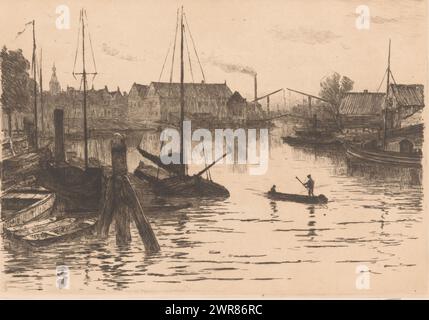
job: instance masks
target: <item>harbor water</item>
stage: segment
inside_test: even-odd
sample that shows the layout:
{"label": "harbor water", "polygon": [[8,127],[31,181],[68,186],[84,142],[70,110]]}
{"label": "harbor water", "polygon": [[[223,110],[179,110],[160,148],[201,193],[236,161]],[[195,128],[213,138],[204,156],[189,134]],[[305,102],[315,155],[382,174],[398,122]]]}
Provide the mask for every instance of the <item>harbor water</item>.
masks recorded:
{"label": "harbor water", "polygon": [[[39,292],[94,295],[102,292],[149,297],[272,297],[308,295],[379,295],[397,297],[398,292],[412,294],[421,293],[425,286],[420,279],[427,269],[427,262],[422,259],[427,249],[424,225],[423,194],[420,169],[400,169],[356,166],[348,162],[342,149],[297,148],[281,143],[281,130],[270,131],[270,154],[268,170],[265,175],[250,175],[246,165],[217,165],[210,170],[213,180],[226,186],[230,192],[230,198],[221,201],[209,200],[193,201],[191,207],[174,211],[161,209],[147,213],[161,248],[159,253],[147,255],[136,228],[132,226],[132,243],[121,247],[116,244],[113,228],[108,240],[89,238],[35,248],[13,243],[4,236],[0,237],[0,265],[3,289],[12,294],[26,292],[34,297]],[[269,200],[265,195],[274,183],[280,192],[303,194],[307,192],[296,178],[304,179],[310,172],[315,180],[315,194],[325,194],[330,200],[326,205],[313,205]],[[90,142],[90,155],[110,163],[110,139],[98,138]],[[129,139],[128,164],[131,172],[142,159],[134,147],[141,140],[140,135]],[[56,266],[67,266],[69,270],[69,289],[57,289]],[[159,135],[143,131],[144,143],[157,146]],[[68,147],[79,155],[81,147],[77,142]],[[358,286],[364,275],[365,286]]]}

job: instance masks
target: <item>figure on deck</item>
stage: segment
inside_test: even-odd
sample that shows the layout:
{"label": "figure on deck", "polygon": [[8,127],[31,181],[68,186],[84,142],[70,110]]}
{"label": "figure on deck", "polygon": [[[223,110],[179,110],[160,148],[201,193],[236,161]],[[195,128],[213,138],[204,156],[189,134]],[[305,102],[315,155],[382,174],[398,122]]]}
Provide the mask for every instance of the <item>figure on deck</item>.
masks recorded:
{"label": "figure on deck", "polygon": [[315,181],[312,179],[311,174],[308,174],[307,176],[308,180],[304,183],[304,185],[307,189],[308,191],[308,195],[310,196],[314,196],[313,190],[314,192],[314,187]]}
{"label": "figure on deck", "polygon": [[270,190],[270,193],[275,193],[276,191],[276,185],[273,185]]}

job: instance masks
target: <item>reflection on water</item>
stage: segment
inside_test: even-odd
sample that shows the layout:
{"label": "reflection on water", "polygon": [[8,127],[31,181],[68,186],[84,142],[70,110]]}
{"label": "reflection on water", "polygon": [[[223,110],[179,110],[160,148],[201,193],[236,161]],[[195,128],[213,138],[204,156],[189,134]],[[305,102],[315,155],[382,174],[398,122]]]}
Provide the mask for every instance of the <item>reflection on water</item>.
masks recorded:
{"label": "reflection on water", "polygon": [[[365,264],[371,271],[371,293],[413,293],[423,288],[419,275],[424,273],[426,268],[421,257],[425,254],[422,187],[412,179],[404,179],[396,173],[390,176],[384,171],[357,171],[349,166],[342,150],[295,148],[279,143],[279,135],[274,131],[271,136],[270,162],[268,172],[262,176],[250,176],[244,165],[215,166],[212,171],[213,179],[229,188],[231,197],[224,201],[201,201],[193,203],[191,207],[174,211],[160,207],[147,213],[161,247],[161,252],[151,255],[145,254],[143,245],[134,226],[132,230],[133,243],[117,247],[113,233],[106,242],[91,237],[41,248],[30,248],[2,237],[1,251],[4,274],[2,287],[11,292],[25,289],[57,292],[55,285],[55,266],[69,265],[71,283],[69,292],[81,294],[125,290],[146,296],[203,295],[280,295],[305,293],[310,294],[367,294],[355,289],[356,267]],[[304,178],[310,172],[316,181],[315,193],[328,195],[328,205],[310,205],[288,202],[271,201],[263,195],[275,183],[278,191],[305,194],[305,190],[294,177]],[[90,142],[90,155],[99,157],[106,163],[110,163],[110,145],[107,138]],[[129,170],[134,170],[141,158],[133,147],[140,143],[140,133],[127,138]],[[160,148],[156,133],[145,132],[144,147],[155,153]],[[74,141],[67,147],[79,154],[82,146]]]}

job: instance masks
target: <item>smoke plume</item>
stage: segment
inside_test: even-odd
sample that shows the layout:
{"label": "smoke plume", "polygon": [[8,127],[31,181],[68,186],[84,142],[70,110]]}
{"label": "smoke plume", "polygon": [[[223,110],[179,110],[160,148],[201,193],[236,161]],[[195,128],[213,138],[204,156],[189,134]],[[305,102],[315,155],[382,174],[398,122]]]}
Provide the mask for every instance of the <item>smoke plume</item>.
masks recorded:
{"label": "smoke plume", "polygon": [[256,71],[252,68],[248,66],[242,66],[244,65],[226,63],[215,59],[210,59],[211,64],[218,67],[224,71],[228,73],[240,73],[249,75],[254,76],[256,75]]}

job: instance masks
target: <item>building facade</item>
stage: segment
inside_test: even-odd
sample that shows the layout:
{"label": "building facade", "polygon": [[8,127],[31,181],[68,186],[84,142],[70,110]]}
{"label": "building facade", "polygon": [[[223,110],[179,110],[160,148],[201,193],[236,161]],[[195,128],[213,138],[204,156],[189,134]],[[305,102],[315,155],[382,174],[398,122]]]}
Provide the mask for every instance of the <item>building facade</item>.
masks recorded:
{"label": "building facade", "polygon": [[420,84],[390,84],[389,93],[387,101],[387,128],[399,128],[414,124],[423,123],[422,115],[424,104],[424,86]]}
{"label": "building facade", "polygon": [[[228,121],[241,121],[253,117],[261,116],[260,104],[248,103],[237,91],[233,93],[226,83],[185,83],[184,88],[185,110],[185,118],[198,121],[198,120],[207,121],[213,120]],[[180,83],[151,82],[149,86],[134,83],[128,95],[128,100],[129,118],[135,121],[154,123],[160,122],[169,123],[179,121],[180,113],[180,93],[181,87]]]}
{"label": "building facade", "polygon": [[131,88],[128,94],[128,106],[127,119],[130,121],[134,121],[141,122],[150,119],[147,119],[148,114],[144,111],[143,106],[143,102],[146,96],[149,86],[140,84],[134,83]]}
{"label": "building facade", "polygon": [[341,101],[339,109],[339,114],[341,127],[344,133],[347,134],[364,136],[366,134],[378,134],[382,130],[383,124],[382,110],[385,97],[385,93],[369,92],[366,90],[362,92],[347,92]]}
{"label": "building facade", "polygon": [[387,101],[387,108],[382,110],[387,110],[386,123],[387,130],[386,137],[386,150],[406,153],[421,153],[423,145],[424,131],[423,115],[424,107],[424,86],[419,84],[391,84]]}
{"label": "building facade", "polygon": [[[50,90],[43,93],[43,116],[44,130],[49,134],[54,133],[53,122],[53,113],[55,109],[64,109],[64,120],[66,128],[70,131],[81,131],[83,120],[83,91],[67,86],[66,90],[62,90],[56,76],[56,70],[54,66],[50,84]],[[114,120],[125,121],[128,113],[128,94],[120,91],[119,87],[114,91],[110,91],[106,86],[102,89],[95,90],[94,87],[87,91],[87,115],[88,125],[94,129],[103,129],[103,120]]]}

